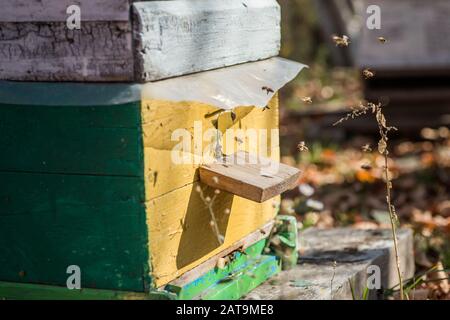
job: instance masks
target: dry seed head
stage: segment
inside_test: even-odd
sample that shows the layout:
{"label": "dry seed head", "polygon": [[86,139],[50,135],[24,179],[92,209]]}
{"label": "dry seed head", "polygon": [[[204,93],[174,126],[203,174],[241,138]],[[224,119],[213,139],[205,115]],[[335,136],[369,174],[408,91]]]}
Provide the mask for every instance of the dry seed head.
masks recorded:
{"label": "dry seed head", "polygon": [[218,184],[219,182],[219,178],[217,176],[213,176],[212,179],[215,184]]}
{"label": "dry seed head", "polygon": [[217,195],[220,194],[221,191],[218,189],[217,189],[213,192]]}

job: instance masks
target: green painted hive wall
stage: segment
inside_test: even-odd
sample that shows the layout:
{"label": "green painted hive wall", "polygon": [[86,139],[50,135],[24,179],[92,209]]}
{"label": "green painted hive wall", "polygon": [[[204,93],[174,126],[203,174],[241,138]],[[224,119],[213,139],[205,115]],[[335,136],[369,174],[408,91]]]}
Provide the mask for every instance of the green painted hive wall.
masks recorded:
{"label": "green painted hive wall", "polygon": [[0,104],[0,281],[47,284],[65,286],[68,275],[65,271],[69,265],[78,265],[81,269],[82,288],[92,288],[143,291],[149,287],[147,235],[144,203],[145,199],[144,185],[140,106],[138,102],[91,106]]}

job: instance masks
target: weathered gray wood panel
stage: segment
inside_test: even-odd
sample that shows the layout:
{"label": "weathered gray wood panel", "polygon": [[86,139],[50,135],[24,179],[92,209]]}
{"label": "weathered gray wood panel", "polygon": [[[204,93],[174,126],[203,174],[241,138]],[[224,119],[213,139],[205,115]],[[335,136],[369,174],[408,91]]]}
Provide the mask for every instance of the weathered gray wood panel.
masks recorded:
{"label": "weathered gray wood panel", "polygon": [[65,22],[51,23],[8,23],[0,22],[0,79],[7,80],[48,81],[133,81],[133,63],[131,25],[127,22],[84,22],[81,29],[72,31],[67,29]]}
{"label": "weathered gray wood panel", "polygon": [[[370,30],[364,27],[360,37],[356,64],[362,68],[371,67],[379,71],[393,71],[436,70],[441,71],[450,69],[450,1],[446,0],[423,1],[419,0],[398,0],[394,1],[384,0],[364,0],[364,11],[369,4],[381,6],[381,30]],[[387,38],[386,44],[381,44],[376,40],[380,36]],[[361,16],[368,16],[364,12],[360,12]]]}
{"label": "weathered gray wood panel", "polygon": [[130,0],[0,0],[0,22],[59,22],[66,21],[68,15],[66,12],[67,8],[72,5],[78,5],[81,9],[81,21],[129,21],[129,16]]}
{"label": "weathered gray wood panel", "polygon": [[266,58],[278,55],[280,44],[280,8],[275,0],[197,0],[151,1],[135,3],[134,22],[129,21],[130,10],[129,5],[133,0],[82,0],[72,1],[84,5],[88,10],[82,10],[81,30],[70,30],[66,27],[65,10],[71,0],[58,0],[59,4],[52,0],[26,0],[18,0],[14,3],[9,0],[0,0],[6,10],[0,11],[0,79],[30,81],[152,81]]}
{"label": "weathered gray wood panel", "polygon": [[136,81],[152,81],[246,62],[259,60],[278,55],[280,47],[280,8],[276,0],[228,0],[224,1],[210,0],[199,0],[179,1],[138,2],[133,4],[134,12],[135,66]]}

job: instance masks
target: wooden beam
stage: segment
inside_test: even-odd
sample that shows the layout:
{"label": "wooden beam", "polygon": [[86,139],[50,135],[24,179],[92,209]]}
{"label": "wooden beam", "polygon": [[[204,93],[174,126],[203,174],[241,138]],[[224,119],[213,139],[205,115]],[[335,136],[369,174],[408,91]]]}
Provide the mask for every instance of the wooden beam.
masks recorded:
{"label": "wooden beam", "polygon": [[12,23],[0,21],[0,79],[5,80],[32,81],[133,81],[133,58],[131,28],[129,22],[83,22],[81,30],[68,30],[65,22],[55,22],[51,23],[35,22]]}
{"label": "wooden beam", "polygon": [[222,1],[210,0],[194,1],[174,1],[138,2],[133,4],[134,12],[134,31],[136,67],[135,72],[137,81],[152,81],[251,61],[255,61],[278,55],[280,47],[280,8],[276,0],[232,0]]}
{"label": "wooden beam", "polygon": [[260,203],[268,200],[282,193],[295,187],[300,174],[298,169],[279,163],[263,157],[259,157],[243,152],[239,152],[230,156],[226,156],[221,160],[216,163],[210,164],[206,164],[200,167],[200,180],[211,187],[228,192],[241,197]]}
{"label": "wooden beam", "polygon": [[78,5],[81,10],[81,21],[129,21],[130,0],[1,0],[2,9],[0,11],[0,22],[65,22],[69,16],[66,11],[69,6],[74,5]]}

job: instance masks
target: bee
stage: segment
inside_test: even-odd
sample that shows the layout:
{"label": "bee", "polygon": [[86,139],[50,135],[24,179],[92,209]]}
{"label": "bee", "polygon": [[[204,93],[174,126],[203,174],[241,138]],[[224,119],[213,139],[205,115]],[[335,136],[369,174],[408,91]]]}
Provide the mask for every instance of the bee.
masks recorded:
{"label": "bee", "polygon": [[267,95],[271,94],[269,93],[274,93],[274,90],[271,88],[267,86],[264,86],[261,88],[262,90],[267,92]]}
{"label": "bee", "polygon": [[242,246],[234,250],[227,255],[225,259],[226,259],[230,262],[232,262],[238,258],[238,254],[244,255],[248,255],[247,254],[245,251],[244,246]]}
{"label": "bee", "polygon": [[235,141],[239,144],[243,144],[244,143],[243,140],[238,137],[235,137]]}
{"label": "bee", "polygon": [[351,43],[349,37],[345,35],[344,35],[341,37],[334,35],[332,38],[337,47],[349,47],[347,46]]}
{"label": "bee", "polygon": [[363,76],[366,78],[364,79],[369,79],[374,77],[375,75],[375,73],[369,69],[368,68],[363,70]]}
{"label": "bee", "polygon": [[378,41],[383,44],[385,44],[387,42],[387,38],[386,40],[385,38],[380,36],[379,38],[378,36]]}
{"label": "bee", "polygon": [[263,111],[268,110],[270,110],[270,108],[267,104],[263,109]]}
{"label": "bee", "polygon": [[311,97],[303,97],[302,100],[303,102],[308,104],[312,104],[313,101],[312,101]]}
{"label": "bee", "polygon": [[233,111],[231,111],[231,118],[233,122],[236,120],[237,116],[235,112]]}
{"label": "bee", "polygon": [[371,152],[372,152],[372,148],[371,148],[370,144],[367,144],[363,146],[362,149],[363,152],[368,152],[366,153]]}
{"label": "bee", "polygon": [[361,165],[361,168],[364,170],[368,171],[372,169],[372,167],[369,163],[365,163]]}
{"label": "bee", "polygon": [[304,141],[300,141],[297,146],[297,150],[301,152],[308,151],[309,151],[308,147],[307,147],[305,142]]}

